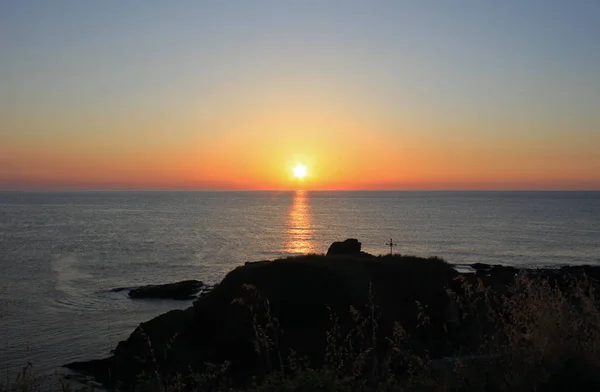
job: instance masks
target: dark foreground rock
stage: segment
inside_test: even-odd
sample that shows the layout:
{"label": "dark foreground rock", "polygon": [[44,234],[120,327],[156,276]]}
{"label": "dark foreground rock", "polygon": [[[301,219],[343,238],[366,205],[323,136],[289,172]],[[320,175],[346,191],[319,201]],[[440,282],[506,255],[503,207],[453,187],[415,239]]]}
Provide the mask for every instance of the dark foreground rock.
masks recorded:
{"label": "dark foreground rock", "polygon": [[[494,299],[494,293],[500,293],[521,274],[553,279],[554,284],[561,285],[571,276],[578,274],[600,276],[600,269],[596,267],[572,267],[554,270],[518,270],[511,267],[478,265],[476,274],[461,274],[441,259],[404,256],[384,256],[367,258],[338,254],[337,257],[317,256],[304,256],[265,262],[248,263],[231,271],[210,293],[197,299],[188,310],[175,310],[141,324],[126,340],[118,344],[111,357],[103,360],[73,363],[65,367],[93,376],[109,388],[119,384],[121,390],[133,389],[140,374],[186,374],[203,372],[208,364],[230,363],[229,370],[234,382],[244,386],[252,377],[259,377],[269,371],[272,365],[256,347],[261,325],[269,333],[271,344],[276,346],[278,355],[286,359],[293,350],[295,356],[304,359],[314,366],[322,365],[327,343],[325,338],[336,320],[340,336],[350,336],[358,321],[378,318],[372,341],[378,341],[372,351],[375,356],[400,324],[406,334],[406,346],[433,359],[450,357],[458,351],[465,354],[474,353],[490,327],[473,318],[486,310],[483,306],[465,311],[459,306],[461,297],[466,295],[465,284],[484,285],[491,290],[484,297]],[[364,344],[365,337],[352,344]]]}
{"label": "dark foreground rock", "polygon": [[172,283],[156,285],[149,285],[132,288],[118,288],[111,290],[114,292],[129,290],[129,297],[135,299],[169,299],[182,300],[194,298],[204,286],[203,282],[196,280],[186,280],[183,281]]}
{"label": "dark foreground rock", "polygon": [[208,295],[201,297],[187,310],[170,312],[140,325],[126,341],[119,343],[110,358],[98,361],[71,363],[65,367],[93,376],[108,386],[114,386],[117,381],[125,385],[132,385],[140,373],[153,372],[156,367],[166,374],[201,372],[206,362],[219,363],[229,360],[234,377],[241,383],[264,370],[255,350],[255,334],[254,323],[268,324],[265,308],[267,298],[270,316],[276,318],[279,327],[284,332],[279,342],[282,355],[286,358],[293,347],[297,355],[315,363],[322,361],[326,332],[332,327],[331,316],[336,313],[344,326],[352,324],[351,306],[367,313],[371,294],[378,307],[380,332],[390,337],[395,320],[411,326],[407,329],[414,332],[419,310],[416,301],[430,309],[436,326],[417,332],[414,343],[440,357],[452,351],[446,339],[438,339],[440,333],[445,334],[443,326],[447,318],[448,297],[445,290],[451,285],[458,272],[441,259],[391,256],[369,258],[353,257],[303,256],[268,262],[248,263],[231,271]]}

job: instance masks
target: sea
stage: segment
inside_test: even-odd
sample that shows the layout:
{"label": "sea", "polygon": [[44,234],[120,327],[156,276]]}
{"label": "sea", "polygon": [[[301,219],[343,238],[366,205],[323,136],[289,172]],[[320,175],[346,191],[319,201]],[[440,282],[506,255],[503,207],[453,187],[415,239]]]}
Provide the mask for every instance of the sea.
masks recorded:
{"label": "sea", "polygon": [[376,255],[390,253],[389,240],[396,244],[391,251],[402,254],[442,257],[451,264],[463,265],[477,262],[534,267],[559,266],[569,264],[600,264],[600,192],[321,192],[305,191],[283,192],[103,192],[0,192],[0,375],[11,375],[30,362],[38,372],[53,372],[67,362],[107,357],[119,341],[127,338],[137,325],[171,309],[189,307],[192,301],[156,300],[130,300],[125,292],[111,292],[112,288],[172,282],[192,278],[211,284],[217,283],[230,271],[248,261],[266,260],[307,253],[325,253],[333,241],[357,237],[365,251]]}

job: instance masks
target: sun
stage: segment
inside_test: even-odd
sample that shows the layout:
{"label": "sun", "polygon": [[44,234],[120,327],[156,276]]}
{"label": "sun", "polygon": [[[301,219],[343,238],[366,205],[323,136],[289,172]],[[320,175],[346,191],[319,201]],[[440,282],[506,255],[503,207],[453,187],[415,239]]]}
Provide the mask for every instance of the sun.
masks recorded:
{"label": "sun", "polygon": [[299,163],[292,169],[294,177],[299,178],[297,179],[302,179],[306,177],[308,173],[307,168],[305,165]]}

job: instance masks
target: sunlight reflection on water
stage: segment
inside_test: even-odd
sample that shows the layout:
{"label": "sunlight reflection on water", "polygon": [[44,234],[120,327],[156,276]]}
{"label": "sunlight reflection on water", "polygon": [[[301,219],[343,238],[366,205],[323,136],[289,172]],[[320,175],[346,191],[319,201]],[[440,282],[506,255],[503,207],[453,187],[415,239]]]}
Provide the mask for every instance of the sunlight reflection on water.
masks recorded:
{"label": "sunlight reflection on water", "polygon": [[313,234],[310,219],[309,197],[307,192],[303,190],[297,190],[294,194],[293,203],[288,216],[288,220],[286,252],[300,254],[315,253],[315,247],[312,240]]}

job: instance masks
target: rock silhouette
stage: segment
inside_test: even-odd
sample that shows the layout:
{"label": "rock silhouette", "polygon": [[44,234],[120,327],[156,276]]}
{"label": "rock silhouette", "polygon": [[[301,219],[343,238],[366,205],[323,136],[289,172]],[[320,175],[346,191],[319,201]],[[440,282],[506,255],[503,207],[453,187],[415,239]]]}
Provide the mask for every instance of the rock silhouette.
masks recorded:
{"label": "rock silhouette", "polygon": [[[182,300],[194,298],[203,287],[204,286],[203,282],[196,280],[187,280],[179,282],[155,285],[149,285],[141,286],[129,289],[129,297],[133,299],[169,299]],[[119,288],[111,290],[115,292],[127,290],[127,288]]]}
{"label": "rock silhouette", "polygon": [[340,242],[341,241],[334,242],[331,244],[327,252],[327,256],[338,255],[361,255],[361,243],[356,239],[351,238]]}

